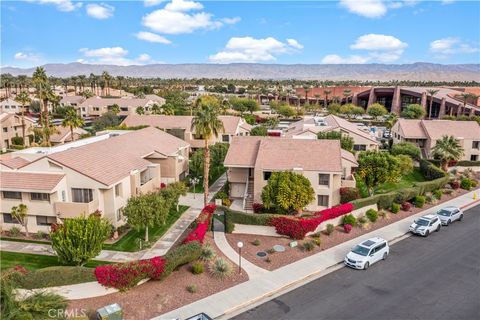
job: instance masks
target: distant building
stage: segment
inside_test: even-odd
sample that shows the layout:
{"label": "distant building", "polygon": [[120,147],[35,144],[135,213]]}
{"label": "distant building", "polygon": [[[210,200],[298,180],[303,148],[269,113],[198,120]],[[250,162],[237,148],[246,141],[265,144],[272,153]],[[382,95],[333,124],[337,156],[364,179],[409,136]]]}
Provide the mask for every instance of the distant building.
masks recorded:
{"label": "distant building", "polygon": [[227,175],[229,186],[230,197],[241,202],[244,209],[251,209],[252,203],[262,203],[261,194],[272,172],[285,171],[292,171],[303,175],[310,180],[312,186],[315,191],[315,200],[307,206],[307,210],[318,210],[334,206],[340,203],[340,187],[355,187],[356,182],[352,172],[358,165],[354,155],[341,149],[339,140],[319,140],[258,137],[234,137],[230,145],[224,164],[228,168]]}
{"label": "distant building", "polygon": [[480,125],[475,121],[430,120],[399,119],[392,128],[393,143],[408,142],[413,143],[421,148],[423,158],[433,158],[432,149],[435,145],[437,140],[441,139],[444,136],[454,136],[460,143],[464,150],[464,154],[461,160],[480,161]]}
{"label": "distant building", "polygon": [[12,99],[7,99],[0,102],[0,112],[13,113],[20,113],[22,108],[22,105],[14,100]]}
{"label": "distant building", "polygon": [[[130,115],[122,122],[127,126],[135,126],[146,125],[159,128],[185,141],[190,144],[192,148],[203,148],[205,144],[204,139],[196,134],[194,127],[192,130],[192,124],[193,116],[177,116],[155,115]],[[221,132],[218,137],[213,137],[210,144],[214,144],[218,142],[225,142],[229,143],[234,136],[246,136],[250,134],[251,127],[242,117],[228,116],[219,116],[219,119],[223,122],[224,132]]]}
{"label": "distant building", "polygon": [[91,97],[80,104],[78,108],[82,117],[93,117],[100,116],[110,110],[113,105],[118,105],[120,110],[118,116],[126,116],[136,114],[137,107],[143,107],[146,114],[150,112],[152,106],[156,104],[160,106],[164,104],[164,99],[160,97],[153,99],[155,100],[144,98],[109,98]]}
{"label": "distant building", "polygon": [[[17,115],[13,113],[0,113],[0,127],[1,133],[0,146],[0,150],[4,151],[9,148],[13,145],[12,138],[17,137],[22,137],[23,132],[22,127],[22,117]],[[32,133],[31,131],[35,124],[34,120],[30,118],[25,116],[24,118],[25,128],[25,144],[29,147],[30,143],[28,136]]]}
{"label": "distant building", "polygon": [[52,145],[64,144],[65,142],[69,142],[73,140],[76,140],[80,139],[82,135],[89,133],[85,130],[81,128],[73,128],[73,139],[72,138],[71,131],[69,127],[58,126],[56,127],[57,133],[54,134],[50,136],[50,141]]}
{"label": "distant building", "polygon": [[69,107],[69,106],[73,107],[77,107],[86,100],[85,97],[81,96],[64,96],[60,101],[60,105],[63,107]]}

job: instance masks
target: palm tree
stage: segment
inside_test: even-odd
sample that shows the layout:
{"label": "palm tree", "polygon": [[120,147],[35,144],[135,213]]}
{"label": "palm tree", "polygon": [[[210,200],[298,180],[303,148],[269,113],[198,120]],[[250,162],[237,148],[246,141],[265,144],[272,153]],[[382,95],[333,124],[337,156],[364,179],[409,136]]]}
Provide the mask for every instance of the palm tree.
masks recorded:
{"label": "palm tree", "polygon": [[327,108],[328,104],[328,95],[332,93],[332,91],[328,89],[327,89],[325,90],[324,91],[325,96],[324,99],[324,107]]}
{"label": "palm tree", "polygon": [[222,121],[218,118],[218,108],[212,104],[201,104],[192,120],[191,131],[195,130],[195,133],[203,138],[205,142],[204,153],[204,175],[203,179],[204,195],[204,205],[207,205],[208,199],[209,177],[210,156],[209,141],[213,136],[217,137],[224,129]]}
{"label": "palm tree", "polygon": [[153,104],[151,108],[151,113],[154,115],[160,115],[162,112],[161,107],[157,104]]}
{"label": "palm tree", "polygon": [[62,125],[64,128],[69,127],[70,129],[71,137],[71,141],[74,141],[74,128],[82,127],[84,124],[84,120],[80,117],[79,116],[76,110],[72,107],[73,108],[68,108],[65,113],[64,120],[63,118]]}
{"label": "palm tree", "polygon": [[108,110],[116,115],[119,113],[120,113],[120,108],[118,104],[114,104],[110,106],[108,106]]}
{"label": "palm tree", "polygon": [[463,155],[464,151],[458,140],[454,136],[450,136],[444,135],[441,139],[437,140],[436,144],[432,149],[432,154],[435,159],[441,160],[443,170],[446,171],[448,170],[448,165],[449,161],[455,160],[459,160]]}
{"label": "palm tree", "polygon": [[85,75],[80,75],[76,78],[78,78],[78,82],[80,87],[80,91],[83,92],[84,90],[85,85],[86,77]]}
{"label": "palm tree", "polygon": [[[470,97],[471,99],[471,95],[472,94],[464,92],[466,93],[462,93],[458,95],[457,96],[463,100],[463,108],[461,114],[462,115],[463,115],[465,108],[466,110],[467,101]],[[458,113],[457,111],[457,118],[459,114]]]}
{"label": "palm tree", "polygon": [[349,103],[349,99],[348,99],[351,94],[351,90],[349,89],[345,89],[343,92],[344,98],[345,96],[346,103]]}
{"label": "palm tree", "polygon": [[143,115],[145,114],[145,110],[143,106],[138,106],[136,109],[136,113],[139,115]]}
{"label": "palm tree", "polygon": [[23,91],[21,93],[16,96],[15,101],[16,101],[22,105],[21,112],[22,131],[23,145],[24,147],[25,145],[25,120],[24,116],[25,112],[25,106],[31,102],[31,100],[27,92]]}
{"label": "palm tree", "polygon": [[434,95],[438,93],[440,91],[436,89],[428,89],[427,92],[429,94],[430,98],[429,111],[428,118],[431,119],[432,109],[433,103],[433,99]]}
{"label": "palm tree", "polygon": [[103,71],[102,76],[103,80],[105,84],[105,94],[103,95],[110,95],[109,87],[110,81],[112,78],[110,74],[106,71]]}

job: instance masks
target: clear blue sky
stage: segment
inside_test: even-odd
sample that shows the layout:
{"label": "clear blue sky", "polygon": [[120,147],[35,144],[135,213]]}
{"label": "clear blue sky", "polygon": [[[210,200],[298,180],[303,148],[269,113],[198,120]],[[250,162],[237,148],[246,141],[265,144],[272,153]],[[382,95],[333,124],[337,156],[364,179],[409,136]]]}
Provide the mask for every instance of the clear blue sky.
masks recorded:
{"label": "clear blue sky", "polygon": [[401,63],[424,62],[447,63],[480,63],[480,27],[480,3],[476,1],[353,0],[300,2],[296,1],[267,1],[263,2],[245,1],[205,1],[197,2],[185,0],[161,1],[157,0],[137,1],[98,1],[42,0],[12,1],[1,1],[1,65],[29,67],[46,63],[62,63],[73,62],[117,64],[180,63],[219,63],[242,62],[281,63]]}

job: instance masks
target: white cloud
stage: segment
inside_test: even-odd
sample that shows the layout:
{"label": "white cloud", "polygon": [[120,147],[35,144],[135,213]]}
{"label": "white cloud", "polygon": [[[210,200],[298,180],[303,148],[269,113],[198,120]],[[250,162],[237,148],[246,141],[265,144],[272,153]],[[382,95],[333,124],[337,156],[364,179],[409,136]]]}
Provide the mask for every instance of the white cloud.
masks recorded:
{"label": "white cloud", "polygon": [[102,4],[88,4],[86,7],[86,11],[88,15],[94,18],[102,20],[105,19],[112,17],[115,9],[113,6],[108,5],[104,3],[100,3]]}
{"label": "white cloud", "polygon": [[152,6],[155,6],[165,1],[166,0],[144,0],[144,6],[148,7]]}
{"label": "white cloud", "polygon": [[74,11],[82,6],[82,2],[77,2],[75,3],[70,0],[27,0],[27,2],[30,2],[45,5],[54,5],[59,11],[68,12]]}
{"label": "white cloud", "polygon": [[149,55],[144,53],[139,55],[137,58],[133,59],[128,58],[128,50],[121,47],[106,47],[95,49],[83,48],[79,50],[83,55],[86,59],[82,58],[78,59],[77,62],[93,64],[101,64],[120,65],[124,66],[129,65],[140,65],[150,63],[160,63],[153,60]]}
{"label": "white cloud", "polygon": [[364,57],[356,55],[352,55],[348,57],[342,57],[338,55],[334,54],[331,54],[324,57],[321,62],[324,64],[362,64],[366,63],[371,59],[368,57]]}
{"label": "white cloud", "polygon": [[455,2],[455,0],[442,0],[441,4],[442,3],[444,5],[446,5],[451,4]]}
{"label": "white cloud", "polygon": [[29,61],[36,62],[34,61],[39,61],[39,57],[38,55],[34,53],[22,52],[18,52],[14,55],[14,59],[16,60]]}
{"label": "white cloud", "polygon": [[340,5],[344,7],[352,13],[369,18],[376,18],[381,17],[386,14],[387,8],[383,1],[379,0],[341,0]]}
{"label": "white cloud", "polygon": [[135,35],[138,39],[150,42],[158,43],[169,44],[171,43],[171,41],[164,37],[154,33],[142,31],[140,32],[139,32]]}
{"label": "white cloud", "polygon": [[323,58],[322,63],[363,63],[372,62],[389,63],[397,61],[402,55],[408,44],[403,42],[394,36],[378,34],[368,34],[358,37],[354,43],[350,45],[350,49],[355,50],[364,50],[369,53],[366,55],[352,55],[349,57],[343,58],[338,55],[330,54]]}
{"label": "white cloud", "polygon": [[[203,5],[197,2],[185,0],[174,0],[168,3],[163,9],[156,10],[146,15],[141,19],[144,26],[158,33],[171,34],[180,34],[191,33],[199,29],[212,29],[219,28],[225,24],[231,24],[239,22],[241,18],[225,18],[217,20],[214,20],[211,13],[204,12],[199,10],[203,9]],[[198,11],[192,14],[190,11]]]}
{"label": "white cloud", "polygon": [[446,58],[451,55],[458,54],[469,54],[479,52],[479,48],[473,46],[463,41],[459,38],[453,37],[449,37],[441,39],[430,42],[430,51],[438,58]]}
{"label": "white cloud", "polygon": [[276,55],[293,52],[304,47],[294,39],[288,39],[287,42],[282,42],[272,37],[268,37],[263,39],[256,39],[252,37],[232,37],[226,44],[225,49],[209,57],[210,61],[218,63],[245,62],[260,62],[276,60]]}

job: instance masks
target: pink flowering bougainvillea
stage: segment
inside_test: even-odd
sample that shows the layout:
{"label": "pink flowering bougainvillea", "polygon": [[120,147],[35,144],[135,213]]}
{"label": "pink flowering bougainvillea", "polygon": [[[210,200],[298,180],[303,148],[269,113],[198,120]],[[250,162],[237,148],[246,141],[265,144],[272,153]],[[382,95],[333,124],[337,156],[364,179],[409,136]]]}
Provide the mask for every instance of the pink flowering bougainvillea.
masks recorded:
{"label": "pink flowering bougainvillea", "polygon": [[352,225],[348,224],[347,224],[343,225],[343,226],[345,233],[350,233],[352,229]]}
{"label": "pink flowering bougainvillea", "polygon": [[214,210],[215,212],[216,206],[213,204],[209,204],[204,208],[196,220],[197,225],[195,229],[189,233],[183,243],[187,243],[193,241],[197,241],[203,243],[206,234],[209,228],[209,226]]}

